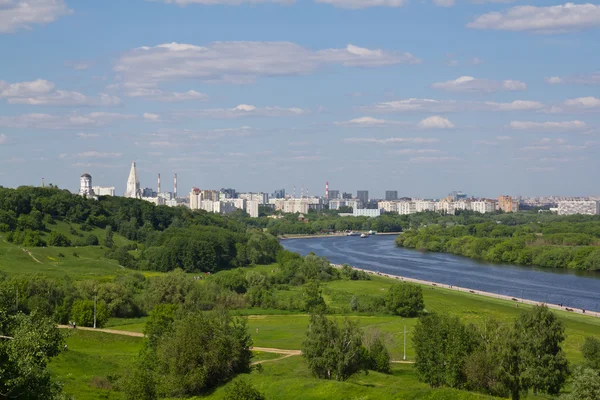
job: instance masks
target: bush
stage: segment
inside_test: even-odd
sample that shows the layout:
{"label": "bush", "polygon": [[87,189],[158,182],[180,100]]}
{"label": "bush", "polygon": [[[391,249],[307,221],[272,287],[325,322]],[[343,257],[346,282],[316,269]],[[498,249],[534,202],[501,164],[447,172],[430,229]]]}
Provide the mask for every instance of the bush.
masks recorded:
{"label": "bush", "polygon": [[593,337],[586,337],[581,349],[582,353],[587,365],[592,368],[600,371],[600,340]]}
{"label": "bush", "polygon": [[389,352],[380,336],[378,336],[370,343],[369,348],[369,359],[370,363],[369,368],[375,371],[388,374],[391,372],[390,363],[390,356]]}
{"label": "bush", "polygon": [[62,247],[67,247],[71,246],[71,241],[63,234],[59,232],[54,231],[50,233],[50,237],[48,243],[49,246]]}
{"label": "bush", "polygon": [[95,246],[99,244],[98,236],[91,234],[87,236],[86,240],[86,244],[89,246]]}
{"label": "bush", "polygon": [[400,284],[394,284],[389,290],[385,299],[386,308],[390,313],[404,317],[416,317],[424,308],[424,304],[423,295],[421,287],[413,284],[405,283]]}
{"label": "bush", "polygon": [[242,379],[234,381],[226,390],[225,400],[263,400],[265,399],[264,395],[252,386],[252,384],[245,380]]}

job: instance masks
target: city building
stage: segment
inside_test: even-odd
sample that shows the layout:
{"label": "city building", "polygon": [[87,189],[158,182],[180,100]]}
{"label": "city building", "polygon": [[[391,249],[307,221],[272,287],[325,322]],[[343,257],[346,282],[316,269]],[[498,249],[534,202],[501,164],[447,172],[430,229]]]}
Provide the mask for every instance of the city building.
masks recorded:
{"label": "city building", "polygon": [[460,200],[454,202],[454,209],[457,210],[472,210],[472,207],[471,203],[473,203],[469,200]]}
{"label": "city building", "polygon": [[414,202],[415,206],[416,212],[435,211],[436,211],[436,208],[437,202],[433,201],[425,200],[419,200]]}
{"label": "city building", "polygon": [[363,216],[370,217],[377,217],[381,215],[383,210],[379,209],[353,209],[353,214],[351,214],[355,217]]}
{"label": "city building", "polygon": [[600,215],[600,202],[595,200],[572,200],[570,201],[558,201],[558,215],[572,215],[576,214],[595,215]]}
{"label": "city building", "polygon": [[268,204],[269,202],[269,197],[268,193],[265,193],[259,192],[257,193],[238,193],[237,197],[240,198],[248,200],[254,200],[259,201],[259,204]]}
{"label": "city building", "polygon": [[338,190],[329,190],[328,193],[328,200],[335,200],[340,199],[340,191]]}
{"label": "city building", "polygon": [[409,201],[400,201],[397,206],[398,208],[398,213],[402,215],[407,215],[416,213],[416,206],[415,202]]}
{"label": "city building", "polygon": [[454,191],[450,193],[449,196],[452,200],[453,201],[457,201],[466,199],[468,196],[464,193],[461,191]]}
{"label": "city building", "polygon": [[519,208],[519,202],[511,197],[512,196],[499,196],[498,201],[498,209],[508,213],[514,212],[518,212]]}
{"label": "city building", "polygon": [[280,189],[274,191],[271,197],[275,199],[281,199],[285,198],[286,194],[286,193],[285,189]]}
{"label": "city building", "polygon": [[93,186],[92,188],[95,195],[98,196],[115,196],[115,188],[114,186],[110,187],[98,186]]}
{"label": "city building", "polygon": [[364,207],[364,203],[363,203],[358,199],[349,199],[351,200],[346,200],[346,206],[350,207],[354,210],[355,209],[361,209]]}
{"label": "city building", "polygon": [[259,201],[257,200],[247,200],[246,203],[245,211],[253,218],[258,218],[259,214]]}
{"label": "city building", "polygon": [[479,201],[475,201],[471,202],[471,207],[472,211],[473,211],[481,213],[490,213],[496,211],[496,202],[494,201],[485,200],[481,200]]}
{"label": "city building", "polygon": [[224,189],[223,187],[220,191],[224,198],[229,199],[235,199],[237,196],[236,190],[232,188],[230,188]]}
{"label": "city building", "polygon": [[84,173],[80,178],[80,189],[79,193],[80,195],[85,197],[92,198],[95,196],[94,191],[92,185],[92,177],[88,173]]}
{"label": "city building", "polygon": [[394,201],[398,200],[398,191],[393,190],[389,190],[385,192],[385,200],[388,201]]}
{"label": "city building", "polygon": [[127,186],[125,194],[125,197],[132,198],[138,198],[138,199],[142,197],[142,193],[140,189],[140,184],[139,179],[137,173],[135,161],[133,161],[131,167],[129,176],[127,182]]}
{"label": "city building", "polygon": [[[397,213],[398,211],[398,202],[396,201],[389,201],[385,200],[387,201],[379,201],[377,204],[377,208],[382,210],[388,213]],[[386,193],[386,198],[387,196],[387,191]]]}
{"label": "city building", "polygon": [[157,192],[156,192],[151,188],[144,188],[142,191],[142,197],[151,198],[157,197]]}
{"label": "city building", "polygon": [[329,209],[332,210],[339,210],[341,206],[342,207],[345,207],[346,205],[346,201],[341,199],[336,199],[334,200],[329,200]]}
{"label": "city building", "polygon": [[362,204],[367,204],[369,201],[369,192],[366,190],[360,190],[356,192],[358,193],[357,194],[356,198],[361,201]]}
{"label": "city building", "polygon": [[348,200],[353,198],[352,194],[350,193],[344,192],[342,195],[342,199],[344,199]]}
{"label": "city building", "polygon": [[441,201],[437,203],[436,204],[435,211],[439,212],[443,214],[455,215],[455,203],[452,201],[444,200],[446,201]]}

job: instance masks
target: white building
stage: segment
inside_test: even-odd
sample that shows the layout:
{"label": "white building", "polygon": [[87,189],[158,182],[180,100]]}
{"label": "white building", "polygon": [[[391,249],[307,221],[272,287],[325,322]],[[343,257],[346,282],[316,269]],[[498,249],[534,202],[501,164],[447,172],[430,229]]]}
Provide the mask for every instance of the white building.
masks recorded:
{"label": "white building", "polygon": [[398,203],[398,213],[402,215],[407,215],[416,213],[416,206],[415,202],[403,201],[399,202]]}
{"label": "white building", "polygon": [[472,211],[478,212],[481,213],[490,213],[496,211],[496,202],[492,201],[484,200],[480,200],[482,201],[475,201],[471,202],[471,207]]}
{"label": "white building", "polygon": [[127,188],[124,196],[131,198],[138,198],[138,199],[142,197],[142,192],[141,192],[139,179],[137,174],[135,160],[131,166],[130,173],[127,182]]}
{"label": "white building", "polygon": [[470,200],[462,200],[454,202],[454,209],[457,210],[472,210],[472,205]]}
{"label": "white building", "polygon": [[441,201],[437,203],[436,204],[436,211],[442,213],[453,215],[455,215],[455,209],[454,202],[445,201]]}
{"label": "white building", "polygon": [[350,207],[354,210],[355,209],[361,209],[365,206],[364,205],[361,200],[357,199],[349,199],[351,200],[346,200],[346,206]]}
{"label": "white building", "polygon": [[415,205],[416,212],[435,211],[436,211],[436,202],[434,201],[422,200],[414,201]]}
{"label": "white building", "polygon": [[259,214],[259,201],[257,200],[247,200],[246,203],[245,211],[253,218],[258,218]]}
{"label": "white building", "polygon": [[110,187],[97,186],[93,186],[93,190],[96,196],[115,196],[115,188],[114,186]]}
{"label": "white building", "polygon": [[383,210],[379,209],[353,209],[353,216],[356,217],[364,216],[369,217],[377,217],[381,215]]}
{"label": "white building", "polygon": [[269,195],[266,193],[259,192],[257,193],[239,193],[237,197],[241,199],[250,200],[254,200],[259,201],[259,204],[269,204]]}
{"label": "white building", "polygon": [[573,201],[562,201],[558,202],[558,215],[572,215],[576,214],[595,215],[600,215],[600,202],[593,200],[575,200]]}
{"label": "white building", "polygon": [[398,211],[398,202],[396,201],[382,201],[378,202],[378,208],[384,210],[385,212],[392,213],[397,213]]}
{"label": "white building", "polygon": [[94,195],[94,191],[92,185],[92,177],[88,173],[84,173],[80,178],[80,189],[79,194],[85,197],[92,198],[96,195]]}
{"label": "white building", "polygon": [[346,205],[346,200],[338,199],[330,199],[329,202],[329,209],[332,210],[339,210],[341,206],[342,207],[345,207]]}

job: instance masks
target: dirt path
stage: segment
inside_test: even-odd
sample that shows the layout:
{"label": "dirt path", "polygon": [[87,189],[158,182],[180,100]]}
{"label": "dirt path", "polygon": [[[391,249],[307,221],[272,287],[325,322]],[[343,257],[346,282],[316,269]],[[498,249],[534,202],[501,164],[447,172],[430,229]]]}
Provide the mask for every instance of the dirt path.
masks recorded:
{"label": "dirt path", "polygon": [[23,251],[29,255],[33,260],[40,264],[42,264],[42,262],[37,259],[30,251],[24,248],[23,247]]}
{"label": "dirt path", "polygon": [[255,365],[260,364],[271,362],[279,361],[287,358],[295,356],[296,355],[290,354],[289,354],[273,359],[258,361],[251,363],[251,365]]}
{"label": "dirt path", "polygon": [[[96,329],[88,327],[77,327],[76,330],[92,331],[97,332],[120,335],[135,337],[144,337],[144,334],[139,332],[124,331],[118,330],[106,329],[96,328]],[[67,325],[58,325],[58,328],[63,329],[74,329]]]}
{"label": "dirt path", "polygon": [[282,354],[292,356],[300,355],[302,354],[301,350],[291,350],[272,348],[256,347],[252,347],[251,350],[256,351],[264,352],[267,353],[271,353]]}

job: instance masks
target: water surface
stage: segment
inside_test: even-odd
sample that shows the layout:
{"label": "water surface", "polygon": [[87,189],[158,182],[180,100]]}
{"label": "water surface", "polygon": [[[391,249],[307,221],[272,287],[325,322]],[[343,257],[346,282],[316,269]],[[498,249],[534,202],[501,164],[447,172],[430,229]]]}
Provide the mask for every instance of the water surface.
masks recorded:
{"label": "water surface", "polygon": [[497,265],[479,262],[463,257],[442,253],[430,253],[396,247],[394,243],[395,235],[379,235],[365,239],[358,237],[329,237],[305,239],[288,239],[282,241],[282,245],[288,250],[305,255],[311,252],[329,259],[332,263],[341,264],[347,263],[353,266],[369,270],[424,280],[515,297],[556,304],[589,310],[600,311],[600,274],[596,272],[579,272],[567,270],[544,269],[511,265]]}

